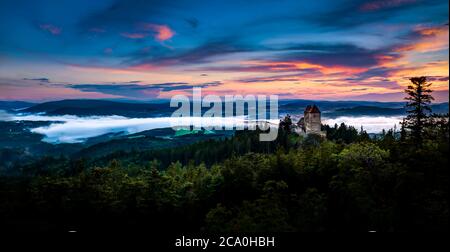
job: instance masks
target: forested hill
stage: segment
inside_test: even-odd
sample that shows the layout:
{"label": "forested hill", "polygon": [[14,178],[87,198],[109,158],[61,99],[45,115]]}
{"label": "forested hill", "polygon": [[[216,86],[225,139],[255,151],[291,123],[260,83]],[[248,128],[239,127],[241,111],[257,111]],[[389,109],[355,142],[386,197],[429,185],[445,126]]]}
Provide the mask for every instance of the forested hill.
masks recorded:
{"label": "forested hill", "polygon": [[[275,142],[259,142],[258,132],[249,131],[240,132],[233,137],[199,142],[195,144],[160,150],[117,152],[99,159],[69,159],[62,157],[46,157],[30,165],[18,167],[24,176],[0,177],[0,210],[5,217],[0,228],[6,230],[58,229],[112,231],[131,231],[142,230],[160,232],[169,231],[190,232],[256,232],[323,231],[409,231],[413,230],[448,231],[448,185],[449,181],[448,154],[448,124],[445,120],[436,120],[429,127],[423,144],[420,148],[405,135],[397,137],[390,131],[376,139],[370,139],[366,133],[344,125],[326,128],[328,140],[313,135],[303,138],[280,127],[279,136]],[[30,221],[23,222],[24,217]]]}
{"label": "forested hill", "polygon": [[175,109],[170,107],[168,103],[137,103],[121,102],[102,100],[87,100],[67,100],[48,102],[42,103],[25,109],[20,112],[35,113],[39,113],[43,112],[49,115],[76,115],[80,116],[107,115],[117,115],[131,117],[149,117],[166,116],[172,112]]}
{"label": "forested hill", "polygon": [[[173,111],[178,108],[171,108],[168,101],[164,101],[148,103],[140,102],[129,102],[102,100],[76,99],[74,100],[66,100],[47,102],[36,104],[18,102],[12,103],[0,102],[0,109],[7,110],[25,108],[19,112],[32,113],[44,113],[50,115],[68,115],[89,116],[116,115],[130,117],[147,117],[170,116]],[[360,116],[365,115],[369,116],[378,115],[383,115],[388,116],[405,114],[404,102],[381,102],[359,101],[322,101],[300,100],[279,100],[279,113],[301,114],[306,106],[312,104],[317,104],[326,117],[349,116]],[[431,107],[434,113],[448,113],[449,109],[448,102],[433,104]],[[202,108],[204,113],[208,108]]]}
{"label": "forested hill", "polygon": [[28,102],[21,101],[0,101],[0,110],[10,111],[19,109],[23,109],[28,108],[37,104]]}

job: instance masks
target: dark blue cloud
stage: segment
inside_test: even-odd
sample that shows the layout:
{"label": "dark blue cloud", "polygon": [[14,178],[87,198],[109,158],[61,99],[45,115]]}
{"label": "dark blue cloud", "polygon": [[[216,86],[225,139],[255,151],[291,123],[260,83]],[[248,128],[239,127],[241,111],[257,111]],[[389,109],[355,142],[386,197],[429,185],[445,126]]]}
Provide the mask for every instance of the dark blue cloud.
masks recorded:
{"label": "dark blue cloud", "polygon": [[167,51],[167,55],[158,55],[145,53],[133,54],[133,59],[132,64],[136,65],[148,63],[162,65],[180,65],[193,64],[206,63],[210,62],[211,58],[217,56],[221,56],[234,53],[253,51],[256,49],[239,43],[236,38],[224,38],[226,39],[221,39],[209,41],[199,46],[190,49],[177,51]]}
{"label": "dark blue cloud", "polygon": [[427,79],[429,81],[449,81],[449,76],[428,76]]}
{"label": "dark blue cloud", "polygon": [[[261,61],[271,62],[271,65],[253,65],[215,66],[194,68],[191,70],[204,71],[218,71],[241,72],[288,72],[297,70],[295,62],[306,62],[323,66],[374,67],[379,63],[379,56],[389,56],[393,59],[400,57],[399,53],[395,52],[396,45],[378,49],[368,49],[351,44],[335,43],[317,43],[313,44],[307,44],[289,45],[283,48],[257,47],[232,46],[228,44],[222,44],[221,48],[212,46],[210,50],[205,50],[198,48],[181,55],[171,57],[169,62],[177,63],[184,62],[195,62],[208,63],[210,57],[224,55],[237,52],[252,52],[263,51],[268,52],[265,56],[254,58]],[[157,58],[154,62],[158,62]]]}
{"label": "dark blue cloud", "polygon": [[188,83],[182,82],[167,83],[149,84],[134,84],[129,82],[125,83],[105,84],[71,84],[65,85],[66,87],[79,90],[83,92],[94,92],[125,97],[130,98],[138,99],[145,98],[154,98],[158,96],[161,92],[167,92],[179,90],[189,90],[195,87],[199,87],[204,88],[221,85],[222,83],[218,81],[214,82],[210,82],[193,85]]}
{"label": "dark blue cloud", "polygon": [[23,80],[39,81],[40,82],[50,83],[50,80],[47,78],[23,78]]}
{"label": "dark blue cloud", "polygon": [[[352,68],[367,68],[368,70],[341,80],[351,85],[376,77],[382,81],[373,85],[379,85],[397,69],[379,67],[380,55],[394,60],[400,57],[397,48],[419,41],[424,35],[416,30],[420,25],[433,26],[448,23],[448,0],[345,0],[341,1],[329,0],[312,1],[300,0],[221,1],[163,0],[97,0],[59,1],[5,0],[0,2],[0,59],[14,63],[21,62],[49,64],[49,71],[42,74],[53,79],[61,77],[60,65],[69,65],[117,69],[127,69],[144,64],[170,68],[176,71],[214,71],[230,73],[230,79],[235,79],[231,74],[235,72],[254,72],[256,76],[240,80],[246,82],[294,81],[305,74],[318,75],[313,82],[322,79],[316,69],[305,69],[299,73],[295,63],[306,62],[324,67],[341,66]],[[169,83],[146,85],[139,82],[111,84],[78,84],[69,87],[86,92],[100,92],[117,95],[138,95],[186,89],[193,85],[186,83]],[[159,42],[148,29],[140,39],[127,38],[121,35],[142,33],[142,23],[168,26],[174,33],[173,38]],[[28,78],[43,85],[50,82],[47,78]],[[228,56],[232,64],[221,64],[217,61]],[[269,77],[260,77],[258,73],[274,73]],[[41,73],[29,73],[33,76],[42,76]],[[393,83],[385,82],[388,87],[394,87]],[[434,80],[446,80],[444,75]],[[263,64],[250,64],[251,60]],[[448,61],[448,57],[440,56],[444,60]]]}
{"label": "dark blue cloud", "polygon": [[79,25],[84,29],[88,29],[96,27],[101,27],[109,30],[112,29],[117,29],[130,28],[141,22],[155,22],[160,20],[170,13],[170,9],[176,8],[180,8],[184,6],[181,1],[172,1],[172,2],[161,0],[117,0],[113,1],[110,1],[101,8],[93,11],[79,21]]}
{"label": "dark blue cloud", "polygon": [[389,47],[380,49],[368,49],[351,44],[308,44],[304,45],[299,45],[289,49],[293,50],[297,49],[301,52],[293,52],[280,57],[278,60],[287,61],[304,61],[325,66],[339,66],[362,67],[369,67],[376,66],[378,63],[380,55],[388,55],[394,57],[400,57],[397,53],[393,52],[393,48]]}
{"label": "dark blue cloud", "polygon": [[377,22],[382,23],[397,19],[402,19],[407,22],[426,22],[429,17],[428,15],[422,15],[424,10],[435,16],[433,20],[445,18],[445,12],[448,20],[448,10],[441,8],[449,4],[439,0],[354,0],[348,0],[344,2],[336,2],[335,8],[326,9],[319,15],[312,13],[307,18],[313,23],[323,27],[338,29],[349,28]]}
{"label": "dark blue cloud", "polygon": [[184,19],[186,22],[187,23],[193,28],[197,28],[199,24],[199,20],[193,17],[191,18],[186,18]]}
{"label": "dark blue cloud", "polygon": [[[324,31],[323,26],[329,31],[349,32],[349,36],[358,37],[360,32],[352,30],[355,26],[367,24],[384,24],[428,22],[448,22],[448,2],[443,0],[429,0],[425,1],[376,0],[368,1],[354,0],[338,1],[328,0],[315,2],[294,0],[288,1],[192,1],[184,0],[176,1],[154,0],[104,0],[94,1],[82,0],[74,2],[57,1],[1,1],[0,6],[0,52],[17,53],[25,51],[31,53],[57,55],[66,62],[84,64],[79,58],[97,57],[106,61],[114,57],[124,64],[129,65],[151,62],[165,64],[188,64],[207,63],[209,58],[230,53],[267,50],[263,42],[273,37],[295,33],[311,37]],[[151,23],[169,25],[176,33],[176,38],[165,46],[149,37],[137,40],[127,39],[119,34],[138,32],[141,23]],[[361,63],[370,65],[371,57],[350,47],[352,65],[360,63],[357,59],[362,56]],[[335,63],[341,63],[340,57],[315,55],[302,55],[312,60],[329,60]],[[43,25],[60,29],[59,36],[54,36],[41,29]],[[361,7],[368,4],[377,4],[382,7],[372,11],[365,11]],[[105,55],[105,48],[114,48],[114,53]],[[398,2],[398,4],[389,4],[390,1]]]}

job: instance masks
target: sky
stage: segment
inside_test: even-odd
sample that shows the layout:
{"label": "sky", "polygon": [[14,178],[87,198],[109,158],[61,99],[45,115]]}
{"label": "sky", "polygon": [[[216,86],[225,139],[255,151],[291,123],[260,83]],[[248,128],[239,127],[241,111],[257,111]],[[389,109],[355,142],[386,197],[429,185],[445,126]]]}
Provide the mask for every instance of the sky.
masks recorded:
{"label": "sky", "polygon": [[449,70],[449,4],[447,0],[317,0],[313,1],[291,0],[242,0],[238,1],[160,0],[105,0],[49,1],[0,0],[0,100],[44,101],[80,98],[141,100],[168,99],[177,94],[191,94],[193,87],[202,87],[202,94],[231,95],[279,95],[280,99],[345,100],[401,101],[404,95],[403,91],[413,76],[428,76],[437,102],[448,102]]}

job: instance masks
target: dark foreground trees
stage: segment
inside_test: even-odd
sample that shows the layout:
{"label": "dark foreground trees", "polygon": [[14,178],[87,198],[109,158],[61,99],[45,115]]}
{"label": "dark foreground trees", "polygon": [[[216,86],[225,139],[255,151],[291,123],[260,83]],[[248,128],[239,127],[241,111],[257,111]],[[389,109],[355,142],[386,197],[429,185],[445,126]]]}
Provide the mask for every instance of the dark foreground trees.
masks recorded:
{"label": "dark foreground trees", "polygon": [[[349,144],[339,140],[323,140],[318,146],[307,139],[297,139],[297,144],[268,154],[261,147],[261,153],[250,152],[234,156],[210,166],[202,164],[174,162],[167,167],[162,167],[154,160],[143,166],[112,160],[109,165],[98,167],[87,167],[78,171],[48,173],[26,177],[2,177],[0,183],[0,211],[2,218],[1,229],[30,230],[61,230],[74,229],[120,231],[143,229],[147,231],[201,231],[222,232],[267,231],[334,231],[343,230],[362,231],[375,230],[379,231],[448,230],[448,140],[429,142],[426,138],[418,158],[417,152],[398,139],[385,134],[389,138],[366,141],[356,141]],[[237,145],[232,140],[227,143]]]}
{"label": "dark foreground trees", "polygon": [[226,232],[271,231],[275,232],[308,231],[448,231],[449,140],[448,115],[430,115],[421,126],[422,143],[419,149],[413,140],[416,136],[412,128],[402,129],[402,137],[391,130],[372,140],[366,133],[344,125],[326,128],[329,139],[321,139],[313,135],[303,138],[282,129],[276,142],[267,143],[258,141],[258,132],[240,132],[231,138],[206,142],[155,152],[131,152],[126,155],[113,155],[108,164],[102,162],[69,160],[64,158],[47,158],[27,167],[17,167],[23,176],[0,176],[0,229],[30,231],[60,230],[129,231],[141,230],[159,232],[201,231],[210,232]]}

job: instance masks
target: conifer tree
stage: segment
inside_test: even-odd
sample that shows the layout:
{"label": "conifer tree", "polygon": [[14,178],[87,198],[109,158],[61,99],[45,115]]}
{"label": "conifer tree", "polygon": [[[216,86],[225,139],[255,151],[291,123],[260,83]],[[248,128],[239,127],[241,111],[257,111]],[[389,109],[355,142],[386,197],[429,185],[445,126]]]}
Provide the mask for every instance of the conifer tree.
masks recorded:
{"label": "conifer tree", "polygon": [[432,90],[430,89],[431,83],[427,82],[427,78],[423,76],[421,77],[416,77],[410,78],[411,83],[405,90],[407,97],[404,98],[407,100],[406,108],[407,116],[404,122],[404,127],[410,134],[411,138],[416,144],[420,145],[423,140],[423,131],[427,121],[428,115],[431,111],[430,103],[434,99],[431,94]]}

